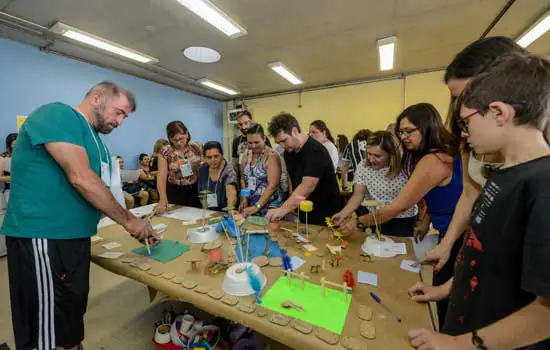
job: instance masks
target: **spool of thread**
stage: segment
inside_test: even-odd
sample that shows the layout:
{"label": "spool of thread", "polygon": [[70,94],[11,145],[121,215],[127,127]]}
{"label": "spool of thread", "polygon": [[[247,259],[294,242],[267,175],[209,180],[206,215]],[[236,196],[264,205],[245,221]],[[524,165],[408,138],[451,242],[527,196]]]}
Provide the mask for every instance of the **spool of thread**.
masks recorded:
{"label": "spool of thread", "polygon": [[154,339],[157,344],[167,344],[171,342],[170,327],[169,325],[164,324],[159,326],[156,330]]}
{"label": "spool of thread", "polygon": [[304,200],[300,202],[300,210],[304,212],[311,212],[313,208],[313,202],[308,200]]}
{"label": "spool of thread", "polygon": [[181,333],[187,336],[192,328],[195,321],[194,317],[191,315],[187,314],[182,317],[181,322],[180,329],[180,333]]}
{"label": "spool of thread", "polygon": [[280,223],[277,221],[273,221],[275,222],[271,222],[268,224],[268,228],[270,231],[274,231],[279,230],[280,226]]}

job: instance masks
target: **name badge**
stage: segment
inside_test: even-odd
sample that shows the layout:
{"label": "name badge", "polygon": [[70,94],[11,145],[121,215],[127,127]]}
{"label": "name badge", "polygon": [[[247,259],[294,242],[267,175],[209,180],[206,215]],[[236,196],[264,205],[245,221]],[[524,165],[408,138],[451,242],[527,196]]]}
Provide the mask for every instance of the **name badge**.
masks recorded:
{"label": "name badge", "polygon": [[111,177],[109,164],[106,162],[101,162],[101,178],[104,183],[107,187],[110,187],[111,185]]}
{"label": "name badge", "polygon": [[207,204],[208,208],[218,207],[218,203],[217,194],[213,193],[209,193],[211,194],[207,194]]}
{"label": "name badge", "polygon": [[252,190],[256,190],[257,182],[257,178],[253,176],[249,177],[248,178],[248,189]]}
{"label": "name badge", "polygon": [[193,175],[193,171],[190,163],[189,162],[183,163],[185,164],[180,165],[180,170],[183,177],[189,177]]}

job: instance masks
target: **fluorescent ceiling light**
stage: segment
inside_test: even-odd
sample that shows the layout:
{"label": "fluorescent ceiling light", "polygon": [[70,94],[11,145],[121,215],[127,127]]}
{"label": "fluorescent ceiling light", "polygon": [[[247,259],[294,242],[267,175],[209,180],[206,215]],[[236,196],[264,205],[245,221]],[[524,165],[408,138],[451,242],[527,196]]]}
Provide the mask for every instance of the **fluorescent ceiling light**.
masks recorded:
{"label": "fluorescent ceiling light", "polygon": [[518,45],[524,48],[528,47],[530,45],[540,37],[544,34],[550,30],[550,10],[541,17],[526,31],[521,35],[517,41]]}
{"label": "fluorescent ceiling light", "polygon": [[58,22],[49,29],[53,32],[66,37],[83,43],[130,59],[139,62],[152,64],[158,62],[158,59],[138,52],[107,40],[93,35],[78,29],[69,26],[60,22]]}
{"label": "fluorescent ceiling light", "polygon": [[186,57],[191,60],[196,62],[205,63],[212,63],[216,62],[220,60],[221,56],[217,51],[206,47],[195,46],[191,46],[186,48],[183,52]]}
{"label": "fluorescent ceiling light", "polygon": [[226,87],[218,83],[205,78],[197,80],[198,83],[213,89],[224,93],[230,95],[236,95],[240,93],[236,91]]}
{"label": "fluorescent ceiling light", "polygon": [[303,82],[296,74],[291,71],[281,62],[273,62],[267,65],[278,74],[291,83],[295,85],[299,85],[303,83]]}
{"label": "fluorescent ceiling light", "polygon": [[186,7],[204,20],[209,23],[228,36],[232,38],[240,37],[247,34],[246,30],[234,21],[226,14],[208,0],[176,0],[182,5]]}
{"label": "fluorescent ceiling light", "polygon": [[377,41],[378,48],[379,54],[379,60],[380,70],[383,71],[392,70],[394,66],[395,53],[395,49],[397,38],[394,36],[386,38]]}

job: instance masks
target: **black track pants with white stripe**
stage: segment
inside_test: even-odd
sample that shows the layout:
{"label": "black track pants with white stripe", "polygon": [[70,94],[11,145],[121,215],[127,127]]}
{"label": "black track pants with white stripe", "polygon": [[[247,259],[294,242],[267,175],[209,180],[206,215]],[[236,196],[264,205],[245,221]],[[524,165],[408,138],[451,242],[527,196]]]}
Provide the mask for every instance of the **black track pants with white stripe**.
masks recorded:
{"label": "black track pants with white stripe", "polygon": [[56,347],[71,348],[81,343],[84,337],[84,327],[83,318],[86,310],[89,287],[90,255],[90,238],[61,240],[37,238],[26,238],[6,237],[12,320],[17,350],[50,350]]}

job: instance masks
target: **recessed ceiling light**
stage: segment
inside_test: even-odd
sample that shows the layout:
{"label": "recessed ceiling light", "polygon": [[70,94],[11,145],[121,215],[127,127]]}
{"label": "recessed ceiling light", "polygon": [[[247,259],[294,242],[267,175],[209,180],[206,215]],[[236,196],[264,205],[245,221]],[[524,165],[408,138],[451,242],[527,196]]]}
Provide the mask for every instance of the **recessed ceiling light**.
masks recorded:
{"label": "recessed ceiling light", "polygon": [[544,34],[550,30],[550,11],[548,11],[533,24],[528,30],[523,33],[517,41],[518,45],[524,48],[528,47],[531,44]]}
{"label": "recessed ceiling light", "polygon": [[57,21],[50,29],[53,32],[58,34],[83,43],[92,46],[139,62],[152,64],[158,62],[158,59],[138,52],[102,38],[93,35]]}
{"label": "recessed ceiling light", "polygon": [[240,93],[236,91],[222,85],[218,83],[205,78],[196,81],[200,84],[229,95],[236,95]]}
{"label": "recessed ceiling light", "polygon": [[393,69],[394,65],[395,53],[395,48],[397,40],[395,36],[390,37],[378,40],[377,43],[379,54],[379,65],[381,71],[385,71]]}
{"label": "recessed ceiling light", "polygon": [[210,48],[197,46],[193,46],[187,48],[183,50],[184,55],[190,60],[202,63],[212,63],[216,62],[220,60],[221,56],[217,51]]}
{"label": "recessed ceiling light", "polygon": [[273,62],[268,64],[268,68],[269,67],[278,74],[285,79],[291,83],[295,85],[299,85],[303,83],[303,82],[296,74],[291,71],[281,62]]}
{"label": "recessed ceiling light", "polygon": [[176,0],[182,5],[186,7],[204,20],[209,23],[228,36],[234,38],[242,36],[247,34],[247,31],[211,2],[208,0]]}

